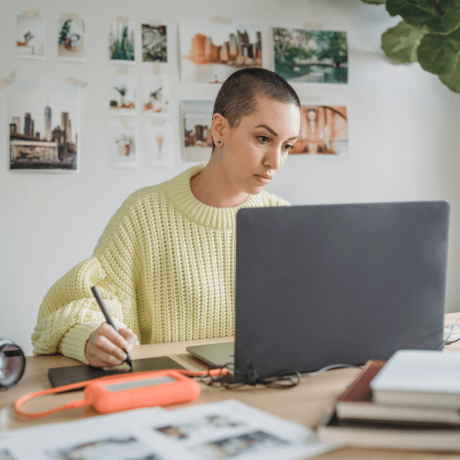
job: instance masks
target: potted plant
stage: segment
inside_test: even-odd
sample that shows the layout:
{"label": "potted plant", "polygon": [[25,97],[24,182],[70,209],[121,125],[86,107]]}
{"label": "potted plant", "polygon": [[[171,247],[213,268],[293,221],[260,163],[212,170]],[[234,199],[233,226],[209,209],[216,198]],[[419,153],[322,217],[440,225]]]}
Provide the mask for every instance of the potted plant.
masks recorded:
{"label": "potted plant", "polygon": [[394,27],[387,30],[382,36],[382,49],[389,58],[398,63],[406,63],[418,61],[423,69],[438,76],[442,83],[455,92],[460,93],[460,0],[361,0],[365,3],[377,5],[383,3],[390,16],[401,16],[402,21]]}
{"label": "potted plant", "polygon": [[120,106],[123,107],[125,104],[125,98],[127,91],[126,85],[122,84],[124,85],[120,85],[120,87],[114,87],[115,90],[119,93],[121,98],[121,102]]}

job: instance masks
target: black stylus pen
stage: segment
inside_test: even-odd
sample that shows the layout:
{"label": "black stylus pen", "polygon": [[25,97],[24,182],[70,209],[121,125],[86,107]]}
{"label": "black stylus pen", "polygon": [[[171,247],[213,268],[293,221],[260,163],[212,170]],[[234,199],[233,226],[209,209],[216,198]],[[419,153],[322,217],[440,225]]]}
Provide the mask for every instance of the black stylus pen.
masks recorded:
{"label": "black stylus pen", "polygon": [[[106,307],[100,294],[96,286],[93,286],[91,289],[96,300],[105,318],[107,323],[110,325],[118,332],[117,328],[113,322]],[[132,360],[130,356],[126,350],[122,350],[126,352],[126,357],[125,362],[127,362],[131,369],[132,371],[133,369]]]}

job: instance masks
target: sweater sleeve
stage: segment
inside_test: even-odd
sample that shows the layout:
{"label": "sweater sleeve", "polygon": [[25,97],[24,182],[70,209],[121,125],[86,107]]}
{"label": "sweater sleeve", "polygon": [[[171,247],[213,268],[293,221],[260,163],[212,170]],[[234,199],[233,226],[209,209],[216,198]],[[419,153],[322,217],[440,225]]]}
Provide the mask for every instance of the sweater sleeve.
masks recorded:
{"label": "sweater sleeve", "polygon": [[32,335],[33,352],[37,355],[53,354],[57,351],[67,356],[87,363],[85,348],[88,336],[106,320],[91,292],[91,286],[97,285],[101,295],[116,326],[130,329],[140,337],[136,301],[136,291],[138,255],[136,240],[136,225],[126,208],[132,207],[126,201],[110,221],[100,239],[92,257],[84,261],[72,269],[52,286],[46,295],[39,309],[37,324]]}

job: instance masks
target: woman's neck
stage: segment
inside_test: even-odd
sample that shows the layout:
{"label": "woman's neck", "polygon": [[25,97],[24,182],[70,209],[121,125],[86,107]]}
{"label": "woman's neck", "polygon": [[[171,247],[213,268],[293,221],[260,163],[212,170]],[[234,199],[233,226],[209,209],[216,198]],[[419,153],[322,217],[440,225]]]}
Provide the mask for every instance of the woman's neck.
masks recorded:
{"label": "woman's neck", "polygon": [[206,205],[218,208],[227,208],[237,206],[244,202],[247,198],[248,194],[244,192],[230,182],[223,163],[219,159],[218,155],[215,152],[211,157],[210,161],[202,171],[191,179],[190,184],[191,190],[196,199]]}

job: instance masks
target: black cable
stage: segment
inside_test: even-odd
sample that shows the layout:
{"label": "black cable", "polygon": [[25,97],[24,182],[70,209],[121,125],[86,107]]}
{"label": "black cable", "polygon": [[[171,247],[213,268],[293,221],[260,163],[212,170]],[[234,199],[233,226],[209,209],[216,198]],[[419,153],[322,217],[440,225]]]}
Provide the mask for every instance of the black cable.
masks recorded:
{"label": "black cable", "polygon": [[460,337],[459,339],[457,339],[453,341],[445,341],[444,346],[448,346],[459,341],[460,341]]}
{"label": "black cable", "polygon": [[[234,363],[227,363],[223,366],[214,368],[215,369],[220,369],[219,375],[214,377],[208,373],[198,377],[199,381],[204,384],[211,387],[222,387],[229,390],[241,388],[244,385],[255,386],[259,385],[275,389],[288,389],[299,385],[301,379],[301,375],[299,371],[290,369],[284,369],[276,372],[264,378],[260,378],[252,362],[247,365],[247,373],[245,374],[234,368]],[[308,373],[306,377],[312,377],[328,370],[347,367],[360,368],[361,366],[345,364],[333,364],[314,372]],[[233,378],[228,375],[223,374],[224,369],[234,374]]]}
{"label": "black cable", "polygon": [[450,326],[450,330],[449,333],[447,337],[442,343],[440,347],[438,347],[438,349],[442,349],[444,346],[448,346],[460,340],[460,339],[455,340],[453,341],[449,341],[449,339],[452,335],[455,327],[456,325],[460,320],[460,318],[459,318]]}
{"label": "black cable", "polygon": [[[211,387],[222,387],[226,389],[237,389],[245,385],[254,386],[258,385],[278,389],[285,389],[292,388],[300,383],[301,379],[299,371],[287,369],[279,371],[263,378],[260,378],[253,364],[249,363],[246,375],[234,368],[234,363],[228,363],[223,366],[215,369],[220,369],[219,375],[215,377],[207,374],[198,377],[199,381]],[[222,374],[224,369],[232,373],[234,377]]]}

